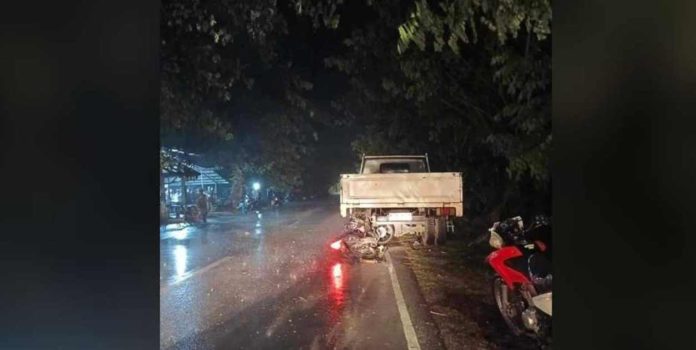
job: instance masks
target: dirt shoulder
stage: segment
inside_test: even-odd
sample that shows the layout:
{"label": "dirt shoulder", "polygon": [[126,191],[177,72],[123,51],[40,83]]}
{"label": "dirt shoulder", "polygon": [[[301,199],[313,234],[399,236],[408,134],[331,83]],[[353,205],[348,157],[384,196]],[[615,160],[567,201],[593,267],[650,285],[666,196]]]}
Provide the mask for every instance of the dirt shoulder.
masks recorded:
{"label": "dirt shoulder", "polygon": [[447,349],[538,349],[536,343],[529,338],[511,336],[499,313],[492,296],[491,281],[493,274],[484,262],[485,256],[491,251],[486,242],[470,244],[471,240],[458,237],[448,241],[446,245],[435,247],[412,247],[409,241],[402,241],[401,245],[406,246],[406,258],[402,264],[409,266],[415,274],[419,287],[440,334],[441,339]]}

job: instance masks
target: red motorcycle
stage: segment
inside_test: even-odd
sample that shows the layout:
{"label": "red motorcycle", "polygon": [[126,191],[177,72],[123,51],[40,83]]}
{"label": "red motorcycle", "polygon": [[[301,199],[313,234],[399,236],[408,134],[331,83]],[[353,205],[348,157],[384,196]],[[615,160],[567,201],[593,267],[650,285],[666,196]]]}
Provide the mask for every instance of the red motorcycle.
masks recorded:
{"label": "red motorcycle", "polygon": [[551,343],[552,289],[551,256],[549,246],[551,229],[548,220],[543,217],[537,217],[531,228],[525,230],[521,217],[515,217],[501,222],[497,222],[489,229],[490,237],[489,243],[495,250],[487,256],[486,261],[496,272],[496,276],[493,282],[493,292],[497,306],[505,322],[515,335],[529,335],[544,343]]}

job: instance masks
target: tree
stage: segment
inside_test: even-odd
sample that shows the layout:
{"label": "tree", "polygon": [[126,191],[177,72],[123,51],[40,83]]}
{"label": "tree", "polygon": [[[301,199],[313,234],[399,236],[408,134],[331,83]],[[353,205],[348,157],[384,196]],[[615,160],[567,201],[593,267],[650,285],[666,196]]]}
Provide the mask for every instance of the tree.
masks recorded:
{"label": "tree", "polygon": [[161,138],[163,145],[174,146],[201,153],[225,166],[232,177],[239,182],[252,174],[269,178],[276,185],[285,188],[300,185],[300,171],[297,160],[312,151],[306,135],[311,133],[312,106],[305,96],[313,87],[293,64],[293,53],[285,44],[288,34],[286,5],[267,0],[230,1],[168,0],[163,3],[161,26],[162,45],[161,54],[162,79],[161,90]]}
{"label": "tree", "polygon": [[[164,142],[200,148],[214,156],[237,177],[264,176],[279,187],[291,188],[302,184],[312,163],[319,128],[328,127],[354,134],[352,145],[355,153],[429,153],[435,170],[464,172],[468,213],[475,215],[516,211],[532,200],[549,207],[548,155],[551,147],[550,92],[550,3],[544,0],[446,0],[438,2],[422,0],[346,1],[339,0],[231,1],[167,0],[163,5],[162,28],[162,126]],[[315,67],[305,61],[328,42],[311,42],[315,36],[329,34],[342,45],[323,50],[325,68],[340,75],[348,85],[326,104],[314,88]],[[301,36],[306,27],[314,28],[314,37]]]}
{"label": "tree", "polygon": [[[310,15],[316,18],[344,18],[349,33],[343,42],[345,50],[326,59],[326,65],[345,74],[350,80],[352,89],[334,103],[337,107],[351,106],[350,110],[336,109],[364,128],[353,144],[356,153],[429,153],[433,164],[441,170],[464,172],[469,214],[473,215],[516,211],[530,200],[539,202],[548,210],[550,177],[548,171],[548,154],[551,142],[550,113],[550,4],[544,1],[444,1],[435,6],[426,1],[368,1],[360,7],[353,4],[333,9],[342,2],[326,0]],[[301,1],[304,7],[317,2]],[[355,21],[356,12],[364,21]]]}
{"label": "tree", "polygon": [[[422,51],[429,50],[428,39],[432,39],[433,52],[442,52],[446,47],[459,56],[462,45],[482,47],[490,58],[490,65],[492,69],[492,82],[497,85],[500,97],[490,115],[484,117],[494,126],[485,139],[495,155],[502,156],[506,164],[506,173],[512,181],[504,192],[503,203],[507,200],[514,190],[513,185],[534,186],[548,194],[550,178],[548,170],[548,157],[551,144],[550,93],[550,29],[551,13],[550,2],[545,0],[525,1],[507,1],[489,0],[472,2],[460,0],[448,1],[439,3],[439,12],[432,9],[427,1],[421,0],[416,5],[408,20],[398,28],[400,34],[398,49],[401,53],[413,42]],[[494,38],[479,35],[483,31],[492,34]]]}

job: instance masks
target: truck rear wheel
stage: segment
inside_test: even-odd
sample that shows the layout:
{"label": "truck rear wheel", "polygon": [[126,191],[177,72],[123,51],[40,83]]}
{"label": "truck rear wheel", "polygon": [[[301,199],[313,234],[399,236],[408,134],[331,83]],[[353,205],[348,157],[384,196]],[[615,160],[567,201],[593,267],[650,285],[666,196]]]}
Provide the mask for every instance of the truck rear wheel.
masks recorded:
{"label": "truck rear wheel", "polygon": [[444,244],[446,237],[446,224],[444,218],[434,217],[429,217],[427,220],[427,225],[426,229],[424,233],[421,237],[422,244],[426,246],[435,244],[437,245]]}
{"label": "truck rear wheel", "polygon": [[425,232],[422,233],[420,237],[421,242],[424,246],[428,246],[433,244],[434,242],[435,244],[435,236],[433,233],[433,218],[428,218],[425,225]]}
{"label": "truck rear wheel", "polygon": [[439,217],[435,219],[434,241],[436,245],[440,245],[445,244],[446,240],[446,236],[447,232],[446,227],[446,218],[442,217]]}
{"label": "truck rear wheel", "polygon": [[432,225],[428,225],[428,226],[421,236],[421,241],[422,245],[426,246],[434,244],[434,235],[431,230],[430,227]]}

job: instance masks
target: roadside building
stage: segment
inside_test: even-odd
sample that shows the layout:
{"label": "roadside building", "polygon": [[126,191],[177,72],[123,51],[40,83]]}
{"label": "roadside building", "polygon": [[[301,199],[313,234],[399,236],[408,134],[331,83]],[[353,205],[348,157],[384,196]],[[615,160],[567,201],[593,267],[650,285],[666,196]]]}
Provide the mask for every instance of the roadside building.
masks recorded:
{"label": "roadside building", "polygon": [[231,188],[229,181],[225,180],[218,172],[216,168],[210,167],[205,167],[194,164],[185,165],[189,172],[190,176],[184,176],[182,181],[182,176],[178,174],[174,174],[171,176],[166,176],[164,180],[165,200],[168,203],[173,203],[181,205],[187,204],[191,204],[201,189],[210,197],[211,202],[215,205],[220,205],[224,199],[228,198]]}
{"label": "roadside building", "polygon": [[219,174],[219,167],[196,165],[196,158],[200,158],[196,154],[188,153],[175,149],[162,148],[160,155],[160,194],[161,210],[163,218],[181,218],[187,207],[195,204],[195,199],[201,189],[209,196],[211,203],[215,207],[223,204],[223,201],[229,197],[230,183]]}

